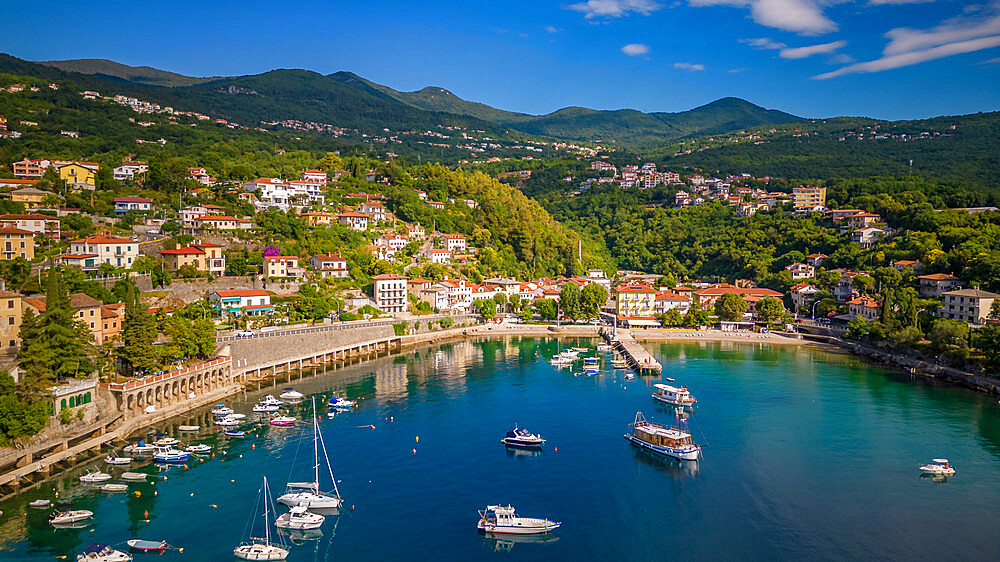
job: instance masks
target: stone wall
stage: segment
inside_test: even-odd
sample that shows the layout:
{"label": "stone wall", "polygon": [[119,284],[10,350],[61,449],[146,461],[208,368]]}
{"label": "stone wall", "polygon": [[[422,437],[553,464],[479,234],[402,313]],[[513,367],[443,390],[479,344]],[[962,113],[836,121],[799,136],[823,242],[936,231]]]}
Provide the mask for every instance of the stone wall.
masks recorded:
{"label": "stone wall", "polygon": [[334,350],[377,340],[384,340],[396,337],[392,326],[376,326],[374,327],[361,327],[345,330],[326,331],[280,336],[240,339],[227,343],[232,357],[236,363],[235,369],[242,371],[250,370],[283,362],[295,360],[310,355],[320,355]]}
{"label": "stone wall", "polygon": [[[220,279],[207,280],[203,278],[192,280],[174,279],[172,284],[163,289],[156,288],[157,292],[164,291],[168,294],[165,299],[182,301],[185,305],[206,297],[211,293],[218,290],[249,289],[258,289],[262,288],[261,282],[258,278],[255,283],[248,277],[225,277]],[[281,283],[268,283],[267,289],[282,294],[288,294],[297,292],[301,283],[297,282]]]}

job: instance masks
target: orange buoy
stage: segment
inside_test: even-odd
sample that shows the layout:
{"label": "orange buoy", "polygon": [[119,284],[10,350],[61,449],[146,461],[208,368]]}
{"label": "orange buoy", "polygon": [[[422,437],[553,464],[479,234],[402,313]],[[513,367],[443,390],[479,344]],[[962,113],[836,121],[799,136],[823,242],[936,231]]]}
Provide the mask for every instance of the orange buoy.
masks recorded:
{"label": "orange buoy", "polygon": [[255,444],[252,444],[252,450],[255,450]]}
{"label": "orange buoy", "polygon": [[148,518],[149,517],[149,513],[147,509],[145,512],[144,510],[144,518]]}
{"label": "orange buoy", "polygon": [[554,452],[557,452],[558,450],[558,448],[556,447],[554,447]]}
{"label": "orange buoy", "polygon": [[216,509],[218,508],[217,504],[210,504],[210,507]]}
{"label": "orange buoy", "polygon": [[370,430],[375,430],[375,426],[373,425],[368,426],[370,427]]}
{"label": "orange buoy", "polygon": [[412,449],[412,454],[416,455],[414,454],[416,454],[416,449],[414,449],[416,448]]}
{"label": "orange buoy", "polygon": [[141,491],[136,490],[134,494],[137,497],[141,497]]}

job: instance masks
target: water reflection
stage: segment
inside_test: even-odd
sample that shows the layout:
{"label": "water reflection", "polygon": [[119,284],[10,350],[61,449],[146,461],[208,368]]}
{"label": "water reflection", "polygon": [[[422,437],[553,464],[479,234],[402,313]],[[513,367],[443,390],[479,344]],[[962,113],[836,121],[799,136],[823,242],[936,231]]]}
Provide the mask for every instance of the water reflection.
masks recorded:
{"label": "water reflection", "polygon": [[660,455],[647,450],[634,448],[633,450],[635,459],[641,463],[654,468],[658,471],[671,476],[677,479],[694,477],[698,475],[700,468],[700,461],[682,461]]}
{"label": "water reflection", "polygon": [[539,449],[526,449],[515,447],[505,445],[506,453],[508,457],[515,458],[521,457],[522,458],[539,457],[543,452]]}
{"label": "water reflection", "polygon": [[508,552],[513,550],[516,544],[540,544],[553,543],[559,540],[558,536],[551,533],[546,533],[531,535],[499,535],[484,533],[484,546],[487,551],[496,552]]}

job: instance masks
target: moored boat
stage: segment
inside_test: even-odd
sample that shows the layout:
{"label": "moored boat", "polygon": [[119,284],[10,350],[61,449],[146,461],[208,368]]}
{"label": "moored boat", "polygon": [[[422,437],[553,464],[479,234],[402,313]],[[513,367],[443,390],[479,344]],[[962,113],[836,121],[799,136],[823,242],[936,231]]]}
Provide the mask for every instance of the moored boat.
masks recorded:
{"label": "moored boat", "polygon": [[689,407],[696,403],[696,399],[689,391],[686,387],[676,387],[660,383],[652,385],[658,390],[651,395],[655,400],[676,406]]}
{"label": "moored boat", "polygon": [[135,481],[144,481],[147,477],[147,473],[133,472],[124,472],[121,476],[122,480]]}
{"label": "moored boat", "polygon": [[333,408],[337,410],[348,410],[352,409],[356,406],[356,402],[342,397],[334,396],[329,399],[329,407]]}
{"label": "moored boat", "polygon": [[113,493],[118,492],[125,492],[128,490],[128,486],[124,484],[112,483],[108,483],[101,487],[101,490],[105,492],[109,492]]}
{"label": "moored boat", "polygon": [[162,437],[151,443],[155,446],[159,447],[168,446],[172,446],[178,444],[180,441],[175,438],[169,437]]}
{"label": "moored boat", "polygon": [[619,370],[627,368],[627,361],[623,358],[615,358],[610,361],[610,363],[614,369]]}
{"label": "moored boat", "polygon": [[269,423],[273,426],[282,427],[289,427],[294,426],[297,420],[293,417],[289,416],[278,416],[271,419]]}
{"label": "moored boat", "polygon": [[264,539],[254,538],[234,548],[234,556],[241,559],[254,561],[263,560],[284,560],[290,552],[281,546],[271,543],[270,532],[269,508],[271,501],[266,477],[264,477],[261,492],[263,509]]}
{"label": "moored boat", "polygon": [[240,424],[239,420],[228,416],[216,419],[214,423],[221,427],[234,427]]}
{"label": "moored boat", "polygon": [[51,500],[45,499],[40,499],[29,502],[29,507],[37,509],[41,509],[49,507],[51,504]]}
{"label": "moored boat", "polygon": [[547,533],[561,526],[561,523],[542,518],[519,517],[512,506],[488,505],[485,510],[479,512],[480,518],[477,526],[480,531],[490,534],[520,534],[525,535]]}
{"label": "moored boat", "polygon": [[701,453],[701,448],[694,443],[690,434],[678,428],[660,426],[646,421],[641,412],[637,412],[634,422],[629,425],[630,431],[623,436],[638,447],[680,460],[697,461]]}
{"label": "moored boat", "polygon": [[930,464],[920,466],[921,471],[927,474],[942,476],[947,476],[954,475],[956,471],[955,468],[950,465],[948,459],[940,458],[934,458]]}
{"label": "moored boat", "polygon": [[50,524],[56,526],[66,524],[70,524],[84,521],[93,517],[93,512],[88,510],[68,510],[70,511],[55,512],[50,515],[49,520]]}
{"label": "moored boat", "polygon": [[148,444],[141,440],[139,442],[127,446],[123,448],[123,452],[129,454],[135,454],[140,455],[153,453],[156,448],[155,446]]}
{"label": "moored boat", "polygon": [[301,393],[292,388],[288,387],[283,389],[284,390],[279,396],[280,399],[286,401],[299,401],[303,400],[305,396]]}
{"label": "moored boat", "polygon": [[204,444],[196,444],[185,447],[185,451],[192,453],[202,454],[211,452],[212,447]]}
{"label": "moored boat", "polygon": [[271,413],[280,411],[280,406],[275,404],[271,404],[257,403],[252,408],[252,413]]}
{"label": "moored boat", "polygon": [[221,404],[217,404],[215,408],[210,412],[214,415],[220,417],[227,416],[235,411]]}
{"label": "moored boat", "polygon": [[79,477],[79,481],[86,483],[95,483],[106,482],[112,478],[110,474],[104,473],[98,470],[92,470],[94,471],[89,471]]}
{"label": "moored boat", "polygon": [[245,431],[239,430],[224,430],[224,436],[232,438],[241,438],[245,437]]}
{"label": "moored boat", "polygon": [[[319,428],[315,410],[315,399],[313,399],[312,425],[314,446],[314,479],[310,482],[288,482],[286,492],[277,498],[278,502],[291,507],[300,506],[312,509],[339,509],[343,504],[325,445]],[[327,465],[333,489],[332,491],[320,491],[320,469],[321,460],[319,456],[320,449],[324,454],[323,459]]]}
{"label": "moored boat", "polygon": [[188,432],[194,432],[200,430],[200,426],[198,425],[181,425],[177,427],[179,431]]}
{"label": "moored boat", "polygon": [[515,425],[514,429],[508,430],[505,437],[501,439],[502,443],[510,447],[531,448],[539,448],[544,444],[545,440],[539,435],[533,434],[526,430]]}
{"label": "moored boat", "polygon": [[323,515],[310,512],[305,506],[296,506],[291,508],[289,512],[283,514],[276,519],[274,526],[285,529],[293,529],[306,530],[319,528],[326,519]]}
{"label": "moored boat", "polygon": [[174,449],[170,447],[160,447],[154,454],[154,461],[160,463],[182,463],[189,460],[191,453]]}
{"label": "moored boat", "polygon": [[100,543],[94,543],[84,547],[83,551],[76,557],[77,562],[129,562],[133,560],[132,556],[124,552],[114,549],[108,545]]}
{"label": "moored boat", "polygon": [[167,541],[161,541],[138,539],[130,539],[125,542],[132,549],[141,552],[164,552],[168,547]]}
{"label": "moored boat", "polygon": [[120,457],[109,453],[105,459],[106,464],[113,465],[127,465],[132,462],[132,458],[128,457]]}

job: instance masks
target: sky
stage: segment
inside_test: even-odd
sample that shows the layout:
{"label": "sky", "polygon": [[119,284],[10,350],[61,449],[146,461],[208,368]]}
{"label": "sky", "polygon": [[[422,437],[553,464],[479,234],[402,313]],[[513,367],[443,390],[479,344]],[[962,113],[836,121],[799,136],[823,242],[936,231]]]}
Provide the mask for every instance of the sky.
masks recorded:
{"label": "sky", "polygon": [[847,115],[891,119],[905,119],[1000,110],[1000,0],[965,2],[950,0],[669,0],[470,1],[442,0],[223,2],[183,0],[142,3],[107,0],[88,2],[5,0],[0,5],[0,51],[29,60],[103,58],[196,76],[255,74],[277,68],[303,68],[326,74],[344,69],[399,90],[414,90],[430,85],[444,87],[463,98],[514,111],[541,115],[566,106],[649,111],[683,111],[725,96],[740,97],[763,106],[811,118]]}

